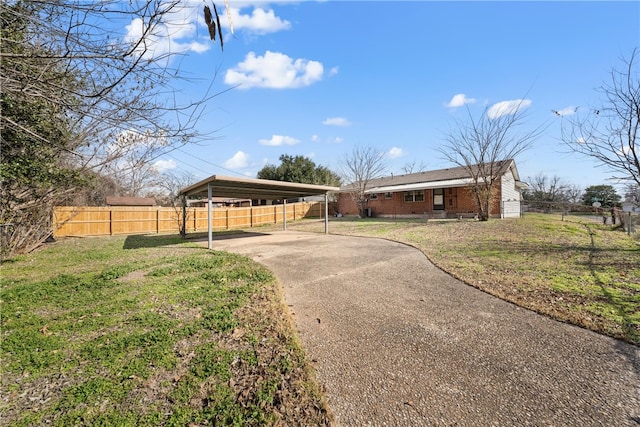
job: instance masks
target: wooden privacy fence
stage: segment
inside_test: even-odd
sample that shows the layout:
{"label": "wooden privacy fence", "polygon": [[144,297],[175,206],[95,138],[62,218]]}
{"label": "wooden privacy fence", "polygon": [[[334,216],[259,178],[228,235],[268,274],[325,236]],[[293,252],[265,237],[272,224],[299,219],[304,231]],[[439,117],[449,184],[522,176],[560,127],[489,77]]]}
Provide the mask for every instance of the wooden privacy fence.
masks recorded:
{"label": "wooden privacy fence", "polygon": [[[183,217],[182,207],[81,207],[65,206],[54,208],[53,221],[54,237],[79,236],[94,236],[128,234],[161,233],[180,233]],[[236,229],[284,222],[284,204],[235,208],[214,208],[212,212],[212,227],[214,231]],[[324,218],[324,202],[300,202],[285,205],[287,221],[293,221],[304,218]],[[186,232],[207,231],[208,208],[204,207],[188,207],[186,211]]]}

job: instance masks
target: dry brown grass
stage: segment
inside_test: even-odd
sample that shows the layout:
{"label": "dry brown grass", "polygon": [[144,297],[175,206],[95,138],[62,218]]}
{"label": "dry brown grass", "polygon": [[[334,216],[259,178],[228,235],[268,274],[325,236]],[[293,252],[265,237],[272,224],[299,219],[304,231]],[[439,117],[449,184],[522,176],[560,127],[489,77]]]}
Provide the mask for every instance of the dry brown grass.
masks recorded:
{"label": "dry brown grass", "polygon": [[[375,237],[406,243],[419,249],[438,267],[468,284],[500,298],[559,320],[567,322],[636,344],[640,344],[640,246],[637,240],[623,232],[588,218],[568,217],[563,221],[560,216],[536,214],[528,214],[522,218],[495,220],[485,222],[452,220],[444,221],[365,219],[344,218],[331,220],[330,233]],[[288,225],[290,229],[321,232],[323,228],[318,222],[303,221]]]}

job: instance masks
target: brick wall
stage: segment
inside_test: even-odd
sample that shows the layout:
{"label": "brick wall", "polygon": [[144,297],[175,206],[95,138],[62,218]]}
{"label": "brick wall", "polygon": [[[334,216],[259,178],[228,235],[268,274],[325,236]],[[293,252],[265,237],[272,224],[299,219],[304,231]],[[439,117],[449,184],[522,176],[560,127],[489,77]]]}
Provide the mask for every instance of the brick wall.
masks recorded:
{"label": "brick wall", "polygon": [[[441,210],[434,210],[433,206],[434,198],[433,189],[423,190],[424,196],[424,201],[405,201],[403,192],[392,193],[390,198],[386,197],[384,193],[377,194],[377,199],[370,199],[368,205],[371,209],[374,216],[401,216],[422,215],[426,214],[430,215],[434,214],[438,215],[443,213],[449,216],[453,216],[463,213],[476,213],[475,204],[471,195],[466,188],[446,188],[444,191],[444,212]],[[351,194],[345,193],[341,193],[338,200],[338,211],[344,215],[358,215],[358,210]],[[492,212],[496,211],[498,215],[500,211],[499,197],[492,207]]]}

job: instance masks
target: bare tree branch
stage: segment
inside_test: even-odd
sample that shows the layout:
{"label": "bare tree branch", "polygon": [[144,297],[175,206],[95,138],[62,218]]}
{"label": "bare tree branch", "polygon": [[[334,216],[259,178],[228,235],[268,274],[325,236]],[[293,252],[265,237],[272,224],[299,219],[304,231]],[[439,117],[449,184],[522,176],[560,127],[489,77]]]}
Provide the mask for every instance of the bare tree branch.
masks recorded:
{"label": "bare tree branch", "polygon": [[640,127],[640,70],[638,66],[638,47],[632,51],[629,59],[622,59],[624,66],[620,69],[613,68],[611,72],[611,81],[598,88],[604,99],[602,105],[567,119],[563,118],[562,129],[562,140],[571,151],[595,159],[612,173],[612,179],[640,184],[640,147],[638,143],[638,134]]}
{"label": "bare tree branch", "polygon": [[513,111],[490,114],[490,107],[486,108],[481,116],[475,118],[467,106],[467,116],[465,121],[457,120],[455,125],[446,137],[446,143],[437,149],[445,159],[465,169],[473,181],[470,189],[475,201],[479,219],[485,220],[489,218],[491,202],[494,196],[495,185],[500,176],[505,172],[504,168],[509,164],[505,160],[512,160],[531,147],[535,140],[543,133],[545,126],[542,125],[529,130],[521,128],[527,117],[524,107],[524,99],[520,99],[515,105]]}
{"label": "bare tree branch", "polygon": [[388,168],[388,160],[384,152],[372,147],[356,147],[342,160],[340,167],[346,182],[350,183],[348,186],[353,189],[351,194],[357,206],[361,216],[365,217],[365,210],[367,206],[368,198],[366,191],[369,189],[370,183],[373,179],[381,177]]}
{"label": "bare tree branch", "polygon": [[[215,97],[209,92],[211,85],[205,82],[202,96],[195,100],[182,101],[175,93],[176,83],[189,81],[175,64],[175,59],[185,52],[159,47],[168,40],[169,28],[184,24],[181,13],[187,5],[179,0],[149,0],[82,2],[71,0],[14,0],[0,3],[0,84],[2,148],[2,201],[0,205],[0,223],[11,222],[42,231],[47,228],[27,221],[38,221],[38,215],[29,215],[32,203],[41,206],[39,217],[44,217],[56,200],[63,200],[98,174],[126,170],[125,165],[131,173],[131,193],[141,192],[139,182],[150,182],[143,173],[159,156],[205,137],[196,126],[208,101]],[[119,144],[124,136],[145,135],[145,145],[131,139],[128,146]],[[28,247],[21,238],[10,242],[14,249],[19,246]],[[34,236],[30,230],[21,234]]]}

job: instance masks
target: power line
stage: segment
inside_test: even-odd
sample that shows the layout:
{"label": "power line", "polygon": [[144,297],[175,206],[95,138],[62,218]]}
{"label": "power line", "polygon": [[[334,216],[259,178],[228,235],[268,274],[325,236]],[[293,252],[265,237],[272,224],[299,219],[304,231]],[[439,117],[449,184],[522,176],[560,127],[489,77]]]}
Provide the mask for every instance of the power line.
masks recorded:
{"label": "power line", "polygon": [[[245,175],[235,171],[226,168],[196,156],[183,150],[182,148],[177,148],[176,150],[186,155],[199,161],[215,167],[231,173],[242,177],[245,177]],[[205,171],[197,167],[190,164],[188,164],[192,167],[206,174],[207,174],[211,173],[209,171]]]}

